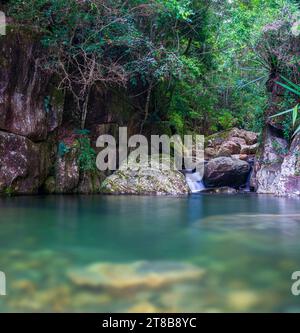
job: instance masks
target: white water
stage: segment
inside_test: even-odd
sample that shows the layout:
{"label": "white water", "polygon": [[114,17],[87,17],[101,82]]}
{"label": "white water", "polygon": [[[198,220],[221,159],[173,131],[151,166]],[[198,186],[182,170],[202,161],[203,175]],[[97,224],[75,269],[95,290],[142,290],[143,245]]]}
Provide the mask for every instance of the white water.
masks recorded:
{"label": "white water", "polygon": [[199,173],[195,172],[196,173],[186,173],[185,175],[187,183],[192,193],[197,193],[203,191],[205,188],[202,178]]}

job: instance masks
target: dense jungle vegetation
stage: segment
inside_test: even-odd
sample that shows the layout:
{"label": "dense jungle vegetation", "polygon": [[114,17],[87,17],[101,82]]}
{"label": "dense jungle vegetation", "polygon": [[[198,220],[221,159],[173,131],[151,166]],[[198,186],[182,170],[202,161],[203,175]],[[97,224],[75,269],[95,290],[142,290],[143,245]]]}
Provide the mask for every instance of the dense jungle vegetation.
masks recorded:
{"label": "dense jungle vegetation", "polygon": [[[148,128],[163,128],[168,131],[180,133],[191,131],[206,134],[228,129],[235,126],[259,132],[263,126],[265,109],[269,106],[268,81],[272,75],[282,75],[295,84],[297,80],[299,55],[296,51],[291,56],[289,51],[300,32],[298,28],[299,14],[297,1],[287,0],[128,0],[11,0],[6,3],[6,9],[13,22],[38,32],[43,46],[47,51],[47,56],[42,63],[44,70],[59,76],[60,88],[67,92],[74,101],[72,116],[78,128],[85,129],[91,91],[97,87],[102,89],[123,91],[130,99],[130,116],[141,132]],[[280,112],[295,106],[295,92],[285,89],[285,97],[276,108]],[[292,132],[291,115],[287,112],[282,121],[287,138]]]}

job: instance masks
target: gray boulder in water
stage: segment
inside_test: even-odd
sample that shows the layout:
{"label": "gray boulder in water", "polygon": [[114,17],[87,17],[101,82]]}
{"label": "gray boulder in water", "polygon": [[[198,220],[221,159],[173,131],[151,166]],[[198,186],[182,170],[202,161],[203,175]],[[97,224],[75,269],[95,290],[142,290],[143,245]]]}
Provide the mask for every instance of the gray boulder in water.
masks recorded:
{"label": "gray boulder in water", "polygon": [[235,158],[227,157],[220,157],[211,160],[205,165],[204,178],[204,182],[206,187],[222,187],[227,186],[237,188],[246,183],[248,176],[250,172],[250,165],[246,162]]}
{"label": "gray boulder in water", "polygon": [[[163,169],[159,161],[153,162],[150,166],[150,163],[141,163],[137,165],[133,161],[129,161],[128,166],[122,167],[112,175],[105,179],[101,187],[102,193],[115,194],[149,195],[187,195],[190,191],[184,176],[180,171],[171,169],[172,170]],[[165,163],[163,160],[161,163]]]}

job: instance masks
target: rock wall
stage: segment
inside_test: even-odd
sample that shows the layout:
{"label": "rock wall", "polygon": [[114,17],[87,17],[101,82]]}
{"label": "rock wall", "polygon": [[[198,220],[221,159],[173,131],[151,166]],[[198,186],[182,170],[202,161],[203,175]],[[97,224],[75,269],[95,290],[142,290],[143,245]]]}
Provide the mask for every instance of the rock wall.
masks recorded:
{"label": "rock wall", "polygon": [[59,156],[58,149],[60,138],[58,134],[60,128],[64,127],[63,118],[65,99],[63,93],[56,88],[57,84],[55,77],[48,75],[43,68],[43,59],[46,53],[39,41],[39,35],[24,28],[20,30],[15,27],[10,27],[6,36],[0,38],[0,134],[0,194],[36,194],[41,192],[50,193],[93,193],[99,191],[101,175],[94,172],[82,171],[78,164],[78,150],[67,152],[64,157]]}
{"label": "rock wall", "polygon": [[274,194],[280,196],[300,196],[300,139],[299,135],[294,138],[290,146],[286,140],[280,137],[277,137],[269,128],[265,137],[263,145],[263,154],[256,160],[254,170],[252,182],[256,189],[257,193],[264,194]]}

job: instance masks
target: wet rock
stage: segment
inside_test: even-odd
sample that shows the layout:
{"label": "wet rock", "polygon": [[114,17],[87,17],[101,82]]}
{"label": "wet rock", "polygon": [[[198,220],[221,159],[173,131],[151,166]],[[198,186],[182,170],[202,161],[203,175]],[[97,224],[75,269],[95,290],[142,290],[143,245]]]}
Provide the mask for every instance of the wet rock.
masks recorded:
{"label": "wet rock", "polygon": [[101,288],[105,288],[115,290],[122,290],[142,288],[159,288],[163,286],[170,285],[186,281],[197,280],[201,278],[204,273],[203,270],[193,265],[189,264],[173,262],[153,262],[141,261],[128,264],[97,263],[83,268],[74,269],[68,272],[68,276],[75,285],[84,287]]}
{"label": "wet rock", "polygon": [[165,170],[162,168],[160,163],[156,161],[150,165],[148,161],[137,166],[133,161],[129,161],[128,166],[122,167],[112,175],[105,179],[102,185],[102,192],[110,194],[125,194],[148,195],[185,195],[189,193],[189,189],[184,176],[180,171],[176,170]]}
{"label": "wet rock", "polygon": [[30,140],[22,136],[0,131],[0,192],[10,194],[18,193],[19,194],[32,194],[37,193],[39,189],[46,177],[50,166],[48,145],[44,143],[34,143]]}
{"label": "wet rock", "polygon": [[205,166],[204,182],[207,187],[220,187],[227,186],[236,188],[246,183],[246,181],[250,171],[250,166],[247,162],[232,158],[228,157],[221,157],[210,160]]}

